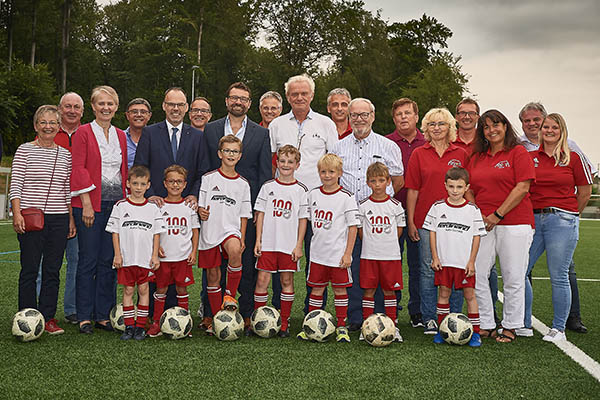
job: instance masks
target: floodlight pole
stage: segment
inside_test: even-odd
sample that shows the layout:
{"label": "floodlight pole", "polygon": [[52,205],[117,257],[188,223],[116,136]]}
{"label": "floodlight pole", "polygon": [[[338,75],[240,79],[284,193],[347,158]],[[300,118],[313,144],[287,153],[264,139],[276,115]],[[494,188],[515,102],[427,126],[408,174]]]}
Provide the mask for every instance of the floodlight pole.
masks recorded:
{"label": "floodlight pole", "polygon": [[195,70],[201,67],[195,65],[193,66],[192,67],[192,74],[191,93],[191,98],[190,102],[193,102],[195,98]]}

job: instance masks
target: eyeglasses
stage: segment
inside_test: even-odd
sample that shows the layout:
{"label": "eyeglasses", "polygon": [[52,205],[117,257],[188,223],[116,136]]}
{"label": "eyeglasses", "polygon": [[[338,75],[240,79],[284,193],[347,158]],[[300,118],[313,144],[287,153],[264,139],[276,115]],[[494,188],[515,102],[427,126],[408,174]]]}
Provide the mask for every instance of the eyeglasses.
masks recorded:
{"label": "eyeglasses", "polygon": [[237,155],[241,153],[241,151],[240,150],[228,149],[220,149],[221,152],[230,155]]}
{"label": "eyeglasses", "polygon": [[350,118],[354,120],[358,119],[359,117],[364,120],[367,120],[371,113],[372,112],[365,112],[361,113],[349,113]]}
{"label": "eyeglasses", "polygon": [[57,121],[38,121],[38,124],[41,126],[49,126],[54,127],[58,125],[60,123]]}
{"label": "eyeglasses", "polygon": [[448,123],[444,121],[441,121],[437,122],[431,122],[427,124],[427,127],[430,128],[440,127],[440,128],[448,125]]}
{"label": "eyeglasses", "polygon": [[150,112],[148,110],[138,109],[135,109],[127,111],[127,113],[135,115],[146,115]]}
{"label": "eyeglasses", "polygon": [[185,181],[181,179],[180,179],[166,179],[165,182],[170,185],[175,185],[173,184],[182,185]]}
{"label": "eyeglasses", "polygon": [[456,114],[460,117],[464,117],[467,116],[471,117],[475,117],[479,114],[476,112],[472,111],[468,112],[464,111],[460,111]]}
{"label": "eyeglasses", "polygon": [[188,112],[191,114],[211,114],[211,111],[208,109],[193,108]]}
{"label": "eyeglasses", "polygon": [[228,99],[234,102],[238,102],[238,101],[244,104],[245,104],[249,103],[251,99],[247,97],[239,96],[235,96],[235,95],[233,96],[227,96]]}
{"label": "eyeglasses", "polygon": [[188,103],[178,103],[166,102],[164,103],[167,107],[172,108],[176,108],[176,107],[180,108],[184,108],[187,104]]}

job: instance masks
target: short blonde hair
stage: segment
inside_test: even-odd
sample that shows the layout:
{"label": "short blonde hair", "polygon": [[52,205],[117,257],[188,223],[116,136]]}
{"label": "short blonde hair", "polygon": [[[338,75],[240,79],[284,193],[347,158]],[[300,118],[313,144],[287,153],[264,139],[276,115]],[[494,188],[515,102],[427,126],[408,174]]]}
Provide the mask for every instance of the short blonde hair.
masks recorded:
{"label": "short blonde hair", "polygon": [[319,171],[323,168],[331,168],[336,170],[339,172],[343,172],[343,162],[340,157],[336,155],[331,153],[327,153],[318,160],[317,167]]}
{"label": "short blonde hair", "polygon": [[107,85],[96,86],[92,91],[91,96],[91,103],[95,103],[96,100],[100,93],[104,93],[109,95],[113,100],[118,107],[119,103],[119,98],[117,92],[111,87]]}
{"label": "short blonde hair", "polygon": [[449,124],[448,141],[450,144],[456,140],[457,136],[456,120],[449,110],[445,108],[433,108],[426,113],[422,120],[421,129],[427,141],[431,143],[431,136],[428,130],[428,123],[439,120],[443,121]]}
{"label": "short blonde hair", "polygon": [[298,164],[299,163],[301,159],[301,155],[298,149],[292,145],[284,145],[277,151],[277,155],[278,159],[283,154],[290,156],[294,158]]}
{"label": "short blonde hair", "polygon": [[39,119],[43,114],[48,113],[52,113],[56,115],[57,121],[60,121],[60,116],[59,111],[57,107],[53,105],[43,105],[39,107],[38,108],[34,114],[33,119],[34,126],[37,124]]}
{"label": "short blonde hair", "polygon": [[240,151],[242,151],[242,142],[240,139],[233,135],[225,135],[219,140],[218,149],[219,150],[223,149],[224,144],[237,144],[239,147]]}
{"label": "short blonde hair", "polygon": [[386,165],[380,162],[375,162],[368,167],[366,174],[366,179],[368,180],[374,177],[383,177],[387,179],[391,176],[389,172],[389,170]]}

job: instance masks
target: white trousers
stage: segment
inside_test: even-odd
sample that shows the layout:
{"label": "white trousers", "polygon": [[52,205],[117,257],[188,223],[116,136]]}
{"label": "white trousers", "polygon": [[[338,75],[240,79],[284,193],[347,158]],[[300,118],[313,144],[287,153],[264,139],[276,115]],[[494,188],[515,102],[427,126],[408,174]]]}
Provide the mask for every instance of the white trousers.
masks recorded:
{"label": "white trousers", "polygon": [[502,327],[509,329],[515,329],[523,326],[525,297],[525,278],[529,256],[529,251],[534,232],[530,225],[512,225],[508,226],[497,225],[481,239],[480,246],[475,265],[476,273],[476,281],[475,292],[479,308],[481,329],[493,329],[495,325],[492,300],[489,284],[490,269],[495,268],[496,255],[498,256],[502,275],[504,296]]}

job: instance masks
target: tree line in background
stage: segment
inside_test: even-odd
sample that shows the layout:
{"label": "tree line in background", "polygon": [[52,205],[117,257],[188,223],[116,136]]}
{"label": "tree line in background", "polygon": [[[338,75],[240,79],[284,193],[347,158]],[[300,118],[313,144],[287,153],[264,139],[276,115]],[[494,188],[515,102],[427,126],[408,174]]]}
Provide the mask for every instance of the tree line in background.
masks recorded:
{"label": "tree line in background", "polygon": [[374,102],[378,113],[373,129],[380,133],[390,133],[394,128],[389,108],[396,98],[407,96],[419,103],[421,116],[431,107],[444,106],[452,109],[465,92],[468,78],[461,70],[460,58],[447,51],[447,41],[453,33],[433,17],[424,15],[419,19],[390,23],[377,14],[366,10],[361,0],[120,0],[101,8],[94,0],[0,0],[0,22],[2,29],[0,72],[0,120],[5,152],[12,154],[19,144],[34,137],[32,117],[36,108],[43,103],[56,103],[64,90],[81,93],[86,105],[83,121],[94,119],[88,102],[91,89],[100,84],[112,85],[120,95],[120,111],[113,121],[118,127],[127,127],[123,111],[129,99],[144,96],[153,106],[152,123],[165,118],[161,106],[164,89],[181,85],[191,97],[192,66],[195,70],[195,94],[207,97],[212,104],[214,119],[225,115],[224,92],[230,83],[240,80],[248,83],[252,90],[253,105],[249,117],[259,122],[258,99],[264,91],[275,90],[283,94],[283,85],[289,76],[305,72],[316,78],[316,91],[312,109],[326,113],[326,94],[334,87],[347,87],[354,97],[367,97]]}

